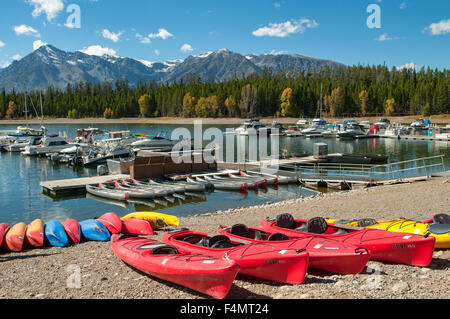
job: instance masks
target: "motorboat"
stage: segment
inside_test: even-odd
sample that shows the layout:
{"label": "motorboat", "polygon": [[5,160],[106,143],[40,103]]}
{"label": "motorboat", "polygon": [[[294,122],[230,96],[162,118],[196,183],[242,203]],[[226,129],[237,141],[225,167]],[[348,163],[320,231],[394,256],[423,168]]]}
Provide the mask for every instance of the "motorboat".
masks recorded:
{"label": "motorboat", "polygon": [[365,130],[369,130],[371,125],[369,121],[362,121],[358,124]]}
{"label": "motorboat", "polygon": [[325,120],[318,118],[315,119],[314,118],[310,126],[310,127],[307,128],[302,130],[301,132],[302,134],[307,136],[310,135],[323,135],[324,132],[328,131],[328,126],[327,128],[328,123]]}
{"label": "motorboat", "polygon": [[344,127],[344,129],[337,132],[336,135],[340,138],[354,138],[358,136],[363,136],[367,134],[361,127],[358,123],[354,122],[351,123]]}
{"label": "motorboat", "polygon": [[30,156],[44,155],[48,153],[57,153],[62,150],[69,147],[76,145],[77,144],[69,143],[63,138],[58,135],[49,135],[44,137],[38,145],[27,145],[24,150],[21,154],[25,155]]}
{"label": "motorboat", "polygon": [[413,123],[411,123],[410,127],[416,129],[425,129],[429,127],[429,120],[425,120],[421,118],[420,119],[416,119]]}
{"label": "motorboat", "polygon": [[305,119],[300,119],[296,122],[296,126],[299,128],[303,128],[302,129],[309,127],[310,125],[309,121]]}
{"label": "motorboat", "polygon": [[260,122],[260,120],[256,118],[252,118],[252,119],[245,121],[242,125],[235,129],[235,133],[239,135],[259,135],[260,131],[262,130],[266,130],[267,134],[270,134],[271,129],[267,127],[264,123]]}
{"label": "motorboat", "polygon": [[384,130],[388,128],[391,124],[390,120],[385,118],[382,118],[378,120],[375,124],[376,126],[377,124],[380,130]]}
{"label": "motorboat", "polygon": [[40,136],[36,136],[34,137],[23,139],[19,139],[12,143],[4,147],[9,152],[20,152],[24,151],[26,146],[32,146],[39,145],[41,141],[42,138]]}
{"label": "motorboat", "polygon": [[271,133],[271,134],[275,134],[273,133],[276,132],[279,134],[285,133],[286,129],[282,124],[277,121],[273,121],[270,127]]}
{"label": "motorboat", "polygon": [[131,143],[131,146],[140,148],[153,147],[171,147],[177,144],[180,141],[171,140],[168,136],[168,131],[161,131],[161,132],[156,135],[157,136],[152,136],[138,137],[138,140]]}

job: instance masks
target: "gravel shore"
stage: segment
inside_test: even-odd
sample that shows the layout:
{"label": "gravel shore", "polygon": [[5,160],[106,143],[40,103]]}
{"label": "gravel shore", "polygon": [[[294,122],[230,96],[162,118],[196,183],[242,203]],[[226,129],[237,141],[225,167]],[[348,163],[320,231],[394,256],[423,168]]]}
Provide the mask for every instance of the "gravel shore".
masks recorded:
{"label": "gravel shore", "polygon": [[[53,298],[62,299],[106,298],[147,299],[201,299],[206,297],[188,289],[169,283],[151,278],[129,267],[114,255],[109,243],[89,242],[66,248],[43,248],[20,253],[0,254],[0,299],[14,298],[41,299]],[[434,178],[428,181],[326,194],[246,208],[215,212],[198,216],[180,218],[180,226],[214,233],[219,225],[232,225],[238,223],[243,223],[249,226],[258,226],[261,219],[283,213],[291,213],[296,217],[309,218],[317,216],[343,218],[356,218],[370,217],[378,219],[389,219],[401,217],[413,217],[443,213],[450,213],[450,181],[446,178]],[[267,298],[290,299],[433,299],[450,299],[449,267],[450,263],[450,250],[438,250],[434,252],[432,263],[427,267],[417,267],[369,261],[366,271],[357,275],[340,275],[321,273],[308,273],[304,283],[296,286],[278,284],[241,275],[237,277],[227,298],[252,299]],[[159,240],[163,231],[159,231],[154,237]]]}

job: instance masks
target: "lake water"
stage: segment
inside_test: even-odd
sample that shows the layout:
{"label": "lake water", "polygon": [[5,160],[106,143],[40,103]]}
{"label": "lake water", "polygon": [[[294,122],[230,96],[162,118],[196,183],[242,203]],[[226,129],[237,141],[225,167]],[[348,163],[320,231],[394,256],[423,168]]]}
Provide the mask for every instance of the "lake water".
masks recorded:
{"label": "lake water", "polygon": [[[233,208],[257,205],[270,201],[277,201],[312,195],[312,191],[295,185],[272,187],[256,192],[250,191],[246,194],[227,192],[213,192],[193,197],[188,195],[185,200],[177,199],[172,203],[149,205],[138,205],[101,201],[91,198],[87,195],[53,198],[43,194],[39,183],[42,181],[91,176],[95,176],[97,172],[95,168],[70,167],[64,164],[53,163],[46,158],[32,157],[24,157],[19,154],[2,152],[0,156],[0,204],[2,208],[0,212],[0,222],[6,222],[12,224],[19,222],[28,223],[37,218],[47,221],[52,219],[65,220],[71,218],[81,220],[96,217],[106,212],[114,212],[121,216],[134,211],[155,211],[167,213],[179,216],[183,216]],[[324,142],[328,144],[329,153],[362,154],[370,153],[388,155],[391,162],[403,161],[418,158],[444,154],[446,168],[450,168],[450,143],[444,142],[416,141],[385,139],[342,140],[331,138],[308,139],[303,137],[297,138],[280,138],[280,153],[290,154],[297,153],[312,153],[314,143]],[[118,124],[114,125],[96,125],[94,126],[108,131],[121,130],[130,130],[134,133],[151,134],[156,134],[162,130],[174,131],[179,125]],[[47,125],[49,133],[57,133],[74,138],[76,130],[81,125]],[[9,125],[0,125],[0,130],[14,130],[17,126]],[[220,125],[216,127],[223,131],[232,126]],[[185,125],[183,127],[193,132],[193,126]],[[214,126],[203,126],[204,131]],[[205,140],[204,145],[210,142]]]}

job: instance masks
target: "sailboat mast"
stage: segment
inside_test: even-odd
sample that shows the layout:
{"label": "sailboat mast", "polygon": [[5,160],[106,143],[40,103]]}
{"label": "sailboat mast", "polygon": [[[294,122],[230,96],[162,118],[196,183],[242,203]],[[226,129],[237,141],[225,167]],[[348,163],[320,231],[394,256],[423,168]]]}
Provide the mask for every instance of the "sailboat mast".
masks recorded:
{"label": "sailboat mast", "polygon": [[323,88],[323,84],[321,83],[320,99],[320,119],[322,119],[322,105],[323,101],[322,94]]}
{"label": "sailboat mast", "polygon": [[41,115],[41,127],[43,124],[43,110],[42,99],[41,90],[40,92],[40,99]]}
{"label": "sailboat mast", "polygon": [[24,96],[25,102],[25,109],[24,111],[26,119],[26,126],[28,129],[28,118],[27,113],[28,115],[27,102],[27,96],[25,92]]}

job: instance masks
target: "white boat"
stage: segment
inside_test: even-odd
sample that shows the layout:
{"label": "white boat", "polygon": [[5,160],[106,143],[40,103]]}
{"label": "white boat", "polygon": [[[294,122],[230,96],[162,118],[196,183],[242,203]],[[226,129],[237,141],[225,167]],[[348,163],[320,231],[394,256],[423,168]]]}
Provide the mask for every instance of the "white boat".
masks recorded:
{"label": "white boat", "polygon": [[359,124],[363,129],[368,130],[370,129],[370,125],[371,125],[369,121],[361,121]]}
{"label": "white boat", "polygon": [[420,129],[424,129],[428,127],[429,126],[424,119],[420,118],[411,123],[411,128]]}
{"label": "white boat", "polygon": [[299,128],[303,128],[303,129],[308,127],[310,124],[308,120],[304,119],[300,119],[296,122],[296,126]]}
{"label": "white boat", "polygon": [[245,121],[242,125],[235,129],[235,133],[239,135],[257,135],[259,134],[261,130],[266,130],[267,134],[271,133],[270,132],[270,128],[267,128],[265,124],[261,122],[260,121],[260,120],[256,118],[252,118],[252,119]]}
{"label": "white boat", "polygon": [[168,138],[167,139],[168,132],[166,131],[162,131],[155,136],[143,137],[139,137],[137,141],[132,142],[131,145],[134,147],[142,148],[149,147],[170,147],[175,145],[180,141],[175,141]]}
{"label": "white boat", "polygon": [[310,126],[310,127],[307,128],[302,130],[301,132],[302,134],[307,136],[310,135],[323,135],[324,132],[328,131],[328,126],[327,128],[328,123],[325,120],[318,118],[313,120]]}
{"label": "white boat", "polygon": [[441,133],[437,134],[434,136],[436,139],[440,139],[449,140],[450,138],[450,133]]}
{"label": "white boat", "polygon": [[39,145],[41,141],[41,137],[30,137],[32,138],[19,139],[12,143],[4,147],[8,152],[21,152],[25,150],[26,146],[30,146]]}
{"label": "white boat", "polygon": [[341,138],[354,138],[358,136],[363,136],[367,134],[361,127],[358,123],[354,122],[347,125],[344,129],[337,132],[336,135]]}
{"label": "white boat", "polygon": [[38,145],[30,145],[26,146],[24,151],[20,154],[31,156],[44,155],[48,153],[57,153],[66,148],[77,145],[75,144],[69,143],[63,138],[58,135],[50,135],[44,137]]}
{"label": "white boat", "polygon": [[376,126],[377,124],[380,130],[384,130],[388,128],[391,124],[390,120],[389,120],[385,118],[382,118],[378,120],[375,124]]}

